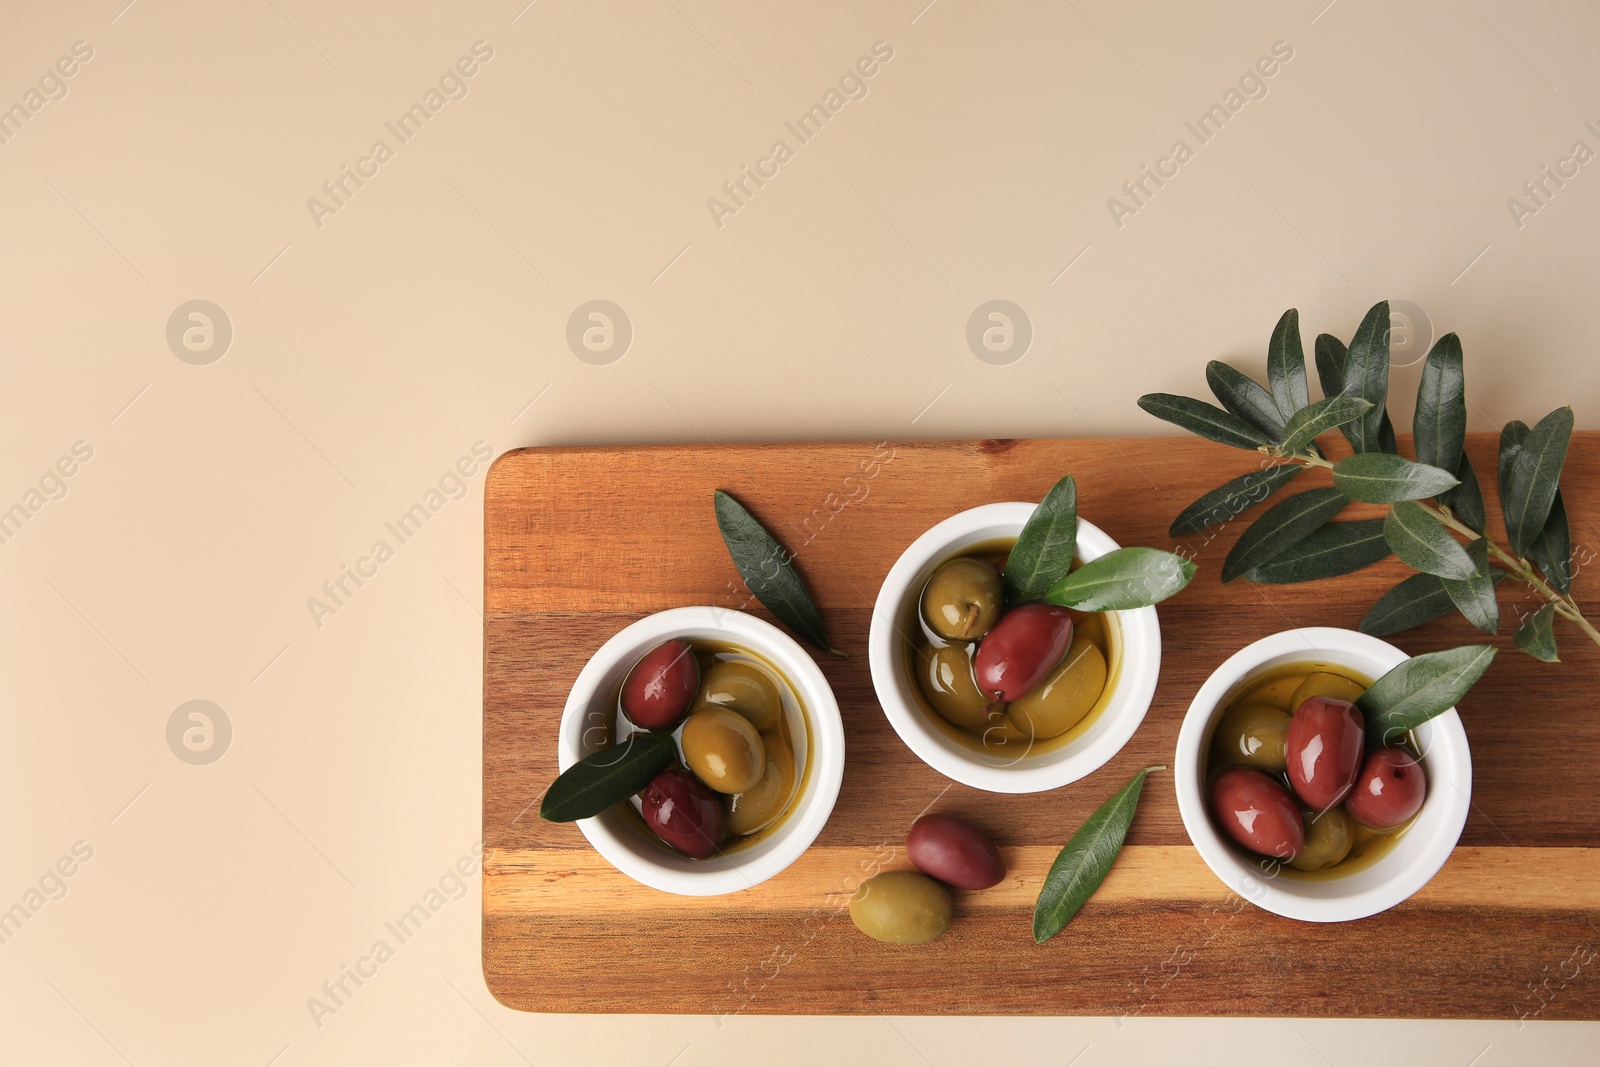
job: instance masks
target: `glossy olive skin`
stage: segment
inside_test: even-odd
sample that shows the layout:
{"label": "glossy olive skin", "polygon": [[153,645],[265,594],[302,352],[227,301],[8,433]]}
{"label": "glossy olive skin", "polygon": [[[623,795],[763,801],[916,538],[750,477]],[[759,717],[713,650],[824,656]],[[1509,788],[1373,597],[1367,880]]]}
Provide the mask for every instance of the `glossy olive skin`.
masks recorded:
{"label": "glossy olive skin", "polygon": [[849,907],[852,921],[866,935],[882,942],[909,945],[922,944],[941,936],[950,926],[952,915],[951,897],[943,885],[918,871],[892,871],[879,874],[862,883],[851,899]]}
{"label": "glossy olive skin", "polygon": [[1277,708],[1263,703],[1248,703],[1233,707],[1223,717],[1214,735],[1213,745],[1220,758],[1229,763],[1237,763],[1270,773],[1283,773],[1286,769],[1288,733],[1292,717]]}
{"label": "glossy olive skin", "polygon": [[1087,637],[1080,633],[1075,636],[1060,663],[1032,690],[1008,705],[1007,718],[1025,735],[1041,740],[1059,736],[1078,724],[1099,700],[1105,688],[1108,670],[1104,655]]}
{"label": "glossy olive skin", "polygon": [[1342,802],[1353,786],[1363,758],[1365,738],[1365,723],[1361,713],[1351,702],[1314,695],[1300,704],[1294,712],[1287,737],[1287,775],[1296,795],[1313,811],[1324,811]]}
{"label": "glossy olive skin", "polygon": [[636,727],[653,730],[672,729],[687,714],[700,682],[699,664],[691,649],[682,640],[669,640],[645,653],[632,669],[623,684],[620,695],[621,710]]}
{"label": "glossy olive skin", "polygon": [[669,769],[656,776],[641,794],[642,814],[646,825],[665,842],[693,858],[703,859],[713,854],[724,840],[725,819],[722,801],[694,776],[680,769]]}
{"label": "glossy olive skin", "polygon": [[1309,812],[1304,818],[1305,830],[1304,846],[1301,852],[1289,861],[1290,866],[1300,870],[1315,871],[1328,869],[1339,863],[1349,854],[1354,842],[1354,826],[1343,808],[1335,807],[1318,814]]}
{"label": "glossy olive skin", "polygon": [[953,815],[932,813],[921,817],[913,824],[906,841],[907,856],[922,872],[948,885],[967,890],[982,890],[998,884],[1005,877],[1005,865],[997,848],[982,831]]}
{"label": "glossy olive skin", "polygon": [[1304,827],[1300,811],[1287,790],[1276,781],[1261,772],[1243,767],[1231,767],[1214,776],[1208,791],[1209,806],[1215,823],[1230,838],[1245,848],[1262,855],[1288,860],[1299,854],[1305,845]]}
{"label": "glossy olive skin", "polygon": [[728,802],[727,831],[730,836],[742,836],[763,829],[781,815],[793,795],[796,772],[795,758],[788,741],[777,731],[761,735],[765,746],[766,769],[757,784],[749,790],[731,797]]}
{"label": "glossy olive skin", "polygon": [[696,707],[708,704],[732,708],[748,719],[757,731],[764,733],[775,728],[783,714],[783,707],[777,684],[764,670],[752,663],[736,660],[717,660],[704,672],[695,701]]}
{"label": "glossy olive skin", "polygon": [[764,742],[760,734],[744,716],[729,708],[707,706],[698,710],[685,722],[679,738],[685,761],[691,771],[707,786],[726,795],[747,792],[761,780],[767,764]]}
{"label": "glossy olive skin", "polygon": [[1032,691],[1060,661],[1070,645],[1073,629],[1071,614],[1067,609],[1039,603],[1028,603],[1008,611],[981,642],[974,660],[974,672],[979,689],[991,698],[1012,702]]}
{"label": "glossy olive skin", "polygon": [[946,720],[969,731],[980,734],[994,722],[994,712],[1004,711],[1004,705],[988,708],[993,701],[979,690],[972,669],[969,646],[959,644],[936,648],[924,643],[917,648],[917,679],[919,687],[936,712]]}
{"label": "glossy olive skin", "polygon": [[1365,691],[1365,687],[1350,679],[1330,673],[1315,673],[1307,676],[1294,691],[1290,700],[1289,709],[1296,709],[1304,701],[1314,696],[1323,696],[1354,703],[1358,701]]}
{"label": "glossy olive skin", "polygon": [[990,564],[972,557],[958,557],[941,565],[930,578],[922,593],[921,608],[924,621],[935,634],[949,640],[976,640],[988,632],[1000,617],[1003,605],[1003,592],[1000,576]]}
{"label": "glossy olive skin", "polygon": [[1386,830],[1400,826],[1412,818],[1422,808],[1427,792],[1426,776],[1421,766],[1409,753],[1397,748],[1377,749],[1368,755],[1359,772],[1355,786],[1345,801],[1345,807],[1356,820],[1371,829]]}

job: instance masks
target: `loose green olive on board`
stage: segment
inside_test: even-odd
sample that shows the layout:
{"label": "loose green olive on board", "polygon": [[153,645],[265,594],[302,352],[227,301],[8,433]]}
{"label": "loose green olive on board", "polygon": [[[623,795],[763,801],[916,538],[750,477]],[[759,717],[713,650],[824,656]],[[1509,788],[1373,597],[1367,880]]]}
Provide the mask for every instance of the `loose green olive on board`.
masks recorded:
{"label": "loose green olive on board", "polygon": [[713,705],[731,708],[747,718],[758,731],[764,733],[775,728],[783,714],[782,702],[776,685],[767,673],[753,664],[737,660],[717,660],[705,671],[696,698],[696,705]]}
{"label": "loose green olive on board", "polygon": [[1354,840],[1354,828],[1350,818],[1343,809],[1335,807],[1321,813],[1307,813],[1304,818],[1305,826],[1304,845],[1301,852],[1289,860],[1289,865],[1299,870],[1312,871],[1325,870],[1341,862],[1350,853]]}
{"label": "loose green olive on board", "polygon": [[1233,707],[1223,717],[1214,735],[1214,751],[1223,762],[1239,764],[1268,772],[1283,773],[1286,769],[1286,741],[1292,717],[1277,708],[1263,703],[1248,703]]}
{"label": "loose green olive on board", "polygon": [[[917,667],[919,687],[936,712],[946,720],[969,731],[981,733],[996,721],[985,710],[992,701],[979,690],[972,670],[969,647],[965,645],[954,645],[938,648],[922,643],[917,650]],[[1004,711],[1004,704],[994,706],[993,711]]]}
{"label": "loose green olive on board", "polygon": [[1290,712],[1296,709],[1306,700],[1314,696],[1322,696],[1352,703],[1356,703],[1365,692],[1365,687],[1350,679],[1330,673],[1315,673],[1307,676],[1297,687],[1291,697],[1289,707]]}
{"label": "loose green olive on board", "polygon": [[879,874],[865,881],[856,891],[849,904],[852,921],[864,934],[882,942],[910,945],[921,944],[941,936],[951,926],[952,904],[948,891],[937,881],[917,871],[892,871]]}
{"label": "loose green olive on board", "polygon": [[743,836],[764,828],[783,812],[794,790],[796,768],[794,755],[786,739],[777,731],[762,735],[765,748],[766,768],[759,782],[749,790],[731,797],[728,805],[727,830],[731,836]]}
{"label": "loose green olive on board", "polygon": [[1058,736],[1075,726],[1096,704],[1104,691],[1107,675],[1107,664],[1100,650],[1081,632],[1076,635],[1059,665],[1035,688],[1012,702],[1007,707],[1007,718],[1025,735],[1042,740]]}
{"label": "loose green olive on board", "polygon": [[936,570],[924,588],[921,605],[924,620],[933,632],[943,638],[953,640],[976,640],[989,631],[1001,617],[1003,594],[1000,577],[991,565],[973,557],[958,557],[943,564]]}
{"label": "loose green olive on board", "polygon": [[698,778],[712,789],[725,794],[736,794],[748,791],[759,782],[765,771],[767,763],[764,740],[747,719],[731,708],[705,707],[691,715],[684,724],[680,738],[685,762]]}

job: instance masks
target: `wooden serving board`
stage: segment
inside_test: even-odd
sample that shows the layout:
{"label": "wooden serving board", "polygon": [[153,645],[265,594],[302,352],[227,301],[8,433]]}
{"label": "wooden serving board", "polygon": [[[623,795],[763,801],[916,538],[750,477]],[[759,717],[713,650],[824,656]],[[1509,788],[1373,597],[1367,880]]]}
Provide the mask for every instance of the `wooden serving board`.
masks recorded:
{"label": "wooden serving board", "polygon": [[[1393,559],[1348,577],[1286,588],[1218,583],[1222,559],[1246,522],[1174,542],[1168,523],[1196,495],[1255,465],[1251,454],[1188,438],[1168,438],[529,449],[506,454],[493,468],[486,488],[483,964],[488,987],[507,1006],[548,1012],[1389,1016],[1571,1019],[1600,1017],[1600,649],[1558,622],[1564,663],[1545,666],[1509,648],[1519,609],[1532,602],[1509,582],[1501,586],[1504,652],[1461,707],[1474,758],[1473,808],[1460,844],[1442,872],[1412,900],[1369,920],[1321,926],[1280,918],[1234,897],[1205,867],[1184,834],[1169,773],[1151,776],[1127,846],[1107,882],[1064,933],[1041,947],[1030,940],[1031,907],[1051,858],[1086,816],[1142,765],[1170,763],[1183,713],[1204,678],[1237,648],[1280,629],[1314,624],[1355,627],[1383,590],[1409,571]],[[850,658],[817,657],[839,700],[848,744],[845,780],[829,824],[801,861],[761,886],[724,897],[690,900],[639,886],[601,861],[574,826],[542,823],[536,804],[556,773],[556,724],[568,689],[588,657],[610,635],[646,613],[689,604],[740,606],[747,596],[714,525],[712,489],[733,491],[793,550],[834,641]],[[879,583],[904,547],[935,522],[979,503],[1038,499],[1064,473],[1077,476],[1081,513],[1124,545],[1188,546],[1202,569],[1188,590],[1159,608],[1165,650],[1157,696],[1141,729],[1117,757],[1088,779],[1046,794],[1004,797],[953,784],[918,761],[894,734],[874,699],[865,649]],[[844,905],[857,881],[876,867],[903,867],[906,830],[929,806],[971,819],[1004,846],[1010,874],[996,889],[957,895],[955,925],[942,939],[921,947],[881,946],[855,931]],[[1600,521],[1600,432],[1576,439],[1564,484],[1579,564],[1578,598],[1596,599]],[[1483,639],[1456,615],[1394,638],[1413,654]],[[1481,433],[1468,442],[1478,471],[1495,471],[1495,438]],[[1326,483],[1326,472],[1306,472],[1294,489]]]}

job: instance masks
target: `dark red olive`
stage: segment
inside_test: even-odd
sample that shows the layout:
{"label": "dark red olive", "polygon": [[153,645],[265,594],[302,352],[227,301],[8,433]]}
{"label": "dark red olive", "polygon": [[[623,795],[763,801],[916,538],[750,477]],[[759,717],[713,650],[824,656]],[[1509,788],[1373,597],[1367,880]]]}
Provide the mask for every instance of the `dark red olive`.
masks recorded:
{"label": "dark red olive", "polygon": [[1344,799],[1354,784],[1363,758],[1365,729],[1363,715],[1351,702],[1323,696],[1305,698],[1295,710],[1286,737],[1288,779],[1297,796],[1315,812],[1328,810]]}
{"label": "dark red olive", "polygon": [[682,640],[670,640],[650,650],[633,667],[623,685],[620,699],[622,711],[636,726],[646,729],[671,729],[686,715],[699,686],[700,676],[698,661],[690,648]]}
{"label": "dark red olive", "polygon": [[987,696],[1006,702],[1017,700],[1036,687],[1060,661],[1070,644],[1073,627],[1071,616],[1066,608],[1038,603],[1020,605],[1006,613],[980,642],[974,661],[974,670],[979,689]]}
{"label": "dark red olive", "polygon": [[1300,812],[1287,789],[1262,772],[1242,767],[1233,767],[1219,773],[1212,781],[1209,792],[1211,814],[1225,834],[1244,847],[1265,856],[1290,860],[1304,848],[1304,826]]}
{"label": "dark red olive", "polygon": [[641,794],[643,818],[650,829],[670,845],[696,859],[703,859],[714,853],[723,840],[725,814],[721,800],[707,787],[691,774],[681,769],[669,769],[656,776]]}
{"label": "dark red olive", "polygon": [[947,814],[935,813],[922,816],[913,825],[907,837],[906,852],[912,863],[929,876],[956,888],[978,890],[997,885],[1005,876],[1005,866],[997,848],[985,834],[965,821]]}
{"label": "dark red olive", "polygon": [[1409,753],[1397,748],[1377,749],[1368,755],[1358,774],[1355,785],[1345,802],[1346,809],[1353,818],[1370,828],[1384,830],[1395,828],[1410,820],[1422,807],[1427,791],[1426,777],[1421,766]]}

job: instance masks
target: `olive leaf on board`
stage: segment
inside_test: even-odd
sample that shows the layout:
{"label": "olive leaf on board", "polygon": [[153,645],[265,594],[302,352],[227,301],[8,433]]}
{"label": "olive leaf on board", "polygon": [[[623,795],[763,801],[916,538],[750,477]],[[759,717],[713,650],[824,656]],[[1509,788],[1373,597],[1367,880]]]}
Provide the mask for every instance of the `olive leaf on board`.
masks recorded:
{"label": "olive leaf on board", "polygon": [[677,745],[671,733],[641,732],[632,735],[619,745],[602,749],[569,767],[548,788],[541,802],[540,817],[548,821],[567,822],[592,817],[643,790],[655,776],[677,761]]}
{"label": "olive leaf on board", "polygon": [[1164,765],[1145,767],[1088,818],[1060,852],[1049,870],[1037,901],[1033,921],[1033,936],[1036,943],[1043,943],[1056,935],[1068,924],[1103,882],[1121,849],[1135,813],[1145,779],[1152,772],[1166,770]]}
{"label": "olive leaf on board", "polygon": [[[1489,534],[1479,473],[1465,452],[1467,416],[1462,345],[1453,332],[1437,339],[1423,362],[1413,418],[1415,459],[1400,456],[1388,408],[1391,314],[1386,300],[1366,312],[1349,346],[1327,333],[1315,338],[1315,364],[1324,399],[1310,400],[1297,310],[1285,311],[1271,334],[1267,356],[1268,389],[1232,367],[1212,361],[1206,379],[1221,406],[1174,394],[1154,393],[1139,398],[1143,410],[1205,439],[1263,454],[1263,466],[1204,494],[1180,513],[1169,531],[1176,538],[1225,523],[1274,495],[1307,467],[1329,470],[1333,486],[1302,491],[1269,507],[1249,524],[1225,559],[1221,579],[1274,583],[1313,581],[1353,572],[1392,555],[1419,572],[1386,592],[1361,624],[1364,632],[1388,635],[1456,610],[1485,634],[1499,632],[1501,618],[1494,587],[1508,576],[1527,586],[1543,604],[1518,630],[1515,647],[1543,661],[1557,661],[1554,619],[1559,615],[1600,645],[1600,631],[1585,618],[1570,590],[1574,571],[1569,521],[1559,484],[1575,426],[1571,407],[1559,407],[1532,426],[1512,420],[1501,433],[1496,474],[1508,548]],[[1334,521],[1349,500],[1388,507],[1383,520]],[[1325,458],[1315,441],[1338,428],[1355,454],[1334,462]]]}
{"label": "olive leaf on board", "polygon": [[792,556],[742,504],[719,488],[714,494],[715,513],[720,533],[735,565],[752,594],[782,622],[813,646],[841,657],[847,654],[832,646],[826,636],[819,613],[802,579],[791,563]]}

